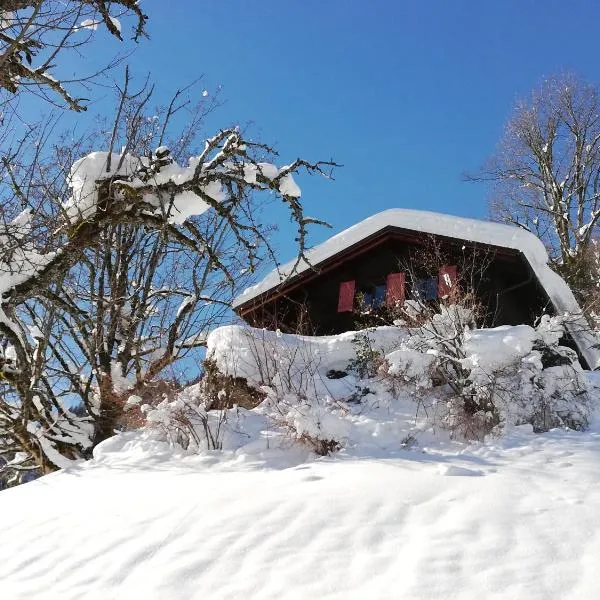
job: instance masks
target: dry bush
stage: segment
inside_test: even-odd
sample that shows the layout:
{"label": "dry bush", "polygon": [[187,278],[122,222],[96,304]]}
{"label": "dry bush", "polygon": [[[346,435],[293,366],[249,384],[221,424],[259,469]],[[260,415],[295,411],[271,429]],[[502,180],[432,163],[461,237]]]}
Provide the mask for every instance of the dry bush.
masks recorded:
{"label": "dry bush", "polygon": [[381,351],[374,347],[373,340],[369,334],[369,330],[365,330],[356,334],[352,342],[355,348],[356,357],[349,363],[347,369],[356,373],[361,379],[375,377],[384,363],[384,357]]}
{"label": "dry bush", "polygon": [[311,436],[305,433],[303,433],[295,438],[300,443],[308,447],[312,451],[319,456],[327,456],[336,452],[341,448],[340,442],[332,439],[324,439],[317,437]]}
{"label": "dry bush", "polygon": [[473,359],[468,323],[468,311],[458,306],[442,307],[442,312],[410,331],[406,346],[394,365],[388,364],[383,374],[393,383],[400,377],[400,385],[411,384],[418,405],[426,408],[432,397],[438,398],[443,405],[443,410],[432,413],[432,424],[439,424],[448,429],[458,438],[482,440],[488,434],[502,431],[506,425],[531,424],[535,432],[542,432],[558,426],[581,430],[587,426],[590,406],[587,380],[574,351],[560,345],[563,325],[560,318],[543,317],[536,328],[533,346],[528,354],[523,355],[518,352],[508,361],[487,364],[480,356]]}
{"label": "dry bush", "polygon": [[171,400],[166,397],[154,406],[147,404],[140,407],[146,418],[147,425],[161,431],[161,437],[171,444],[180,446],[186,450],[221,450],[223,446],[223,439],[228,413],[226,409],[220,410],[214,409],[209,411],[207,400],[202,391],[202,386],[197,384],[186,389]]}
{"label": "dry bush", "polygon": [[135,394],[131,395],[124,394],[128,397],[124,403],[121,399],[119,413],[115,417],[115,421],[117,425],[117,429],[126,431],[140,428],[146,424],[146,416],[140,407],[145,406],[154,408],[165,400],[172,401],[176,398],[177,394],[182,391],[184,385],[178,381],[165,379],[160,379],[153,381],[145,382],[144,385],[137,389]]}

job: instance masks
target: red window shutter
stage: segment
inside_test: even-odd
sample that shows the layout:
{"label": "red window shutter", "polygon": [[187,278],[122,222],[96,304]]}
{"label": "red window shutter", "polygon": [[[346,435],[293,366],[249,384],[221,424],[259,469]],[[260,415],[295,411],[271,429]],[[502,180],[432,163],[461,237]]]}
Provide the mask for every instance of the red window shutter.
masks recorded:
{"label": "red window shutter", "polygon": [[397,303],[403,303],[405,298],[405,273],[392,273],[387,276],[386,303],[389,307]]}
{"label": "red window shutter", "polygon": [[355,289],[356,285],[354,280],[340,283],[339,291],[338,312],[352,312],[354,305]]}
{"label": "red window shutter", "polygon": [[451,297],[455,295],[457,291],[457,267],[454,265],[445,265],[439,269],[438,288],[438,294],[440,299]]}

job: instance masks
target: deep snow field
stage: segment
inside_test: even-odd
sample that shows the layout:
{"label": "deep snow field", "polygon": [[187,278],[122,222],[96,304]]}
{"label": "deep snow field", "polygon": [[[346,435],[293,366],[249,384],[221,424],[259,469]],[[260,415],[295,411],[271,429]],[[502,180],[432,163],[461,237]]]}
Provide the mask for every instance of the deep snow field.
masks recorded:
{"label": "deep snow field", "polygon": [[450,442],[380,456],[343,453],[329,458],[309,459],[298,450],[265,452],[252,456],[239,452],[186,455],[174,453],[167,445],[145,444],[132,433],[111,438],[98,447],[95,460],[0,493],[0,599],[240,599],[253,598],[484,599],[597,599],[600,559],[600,416],[595,416],[588,432],[557,430],[535,435],[529,426],[514,427],[505,437],[470,446]]}

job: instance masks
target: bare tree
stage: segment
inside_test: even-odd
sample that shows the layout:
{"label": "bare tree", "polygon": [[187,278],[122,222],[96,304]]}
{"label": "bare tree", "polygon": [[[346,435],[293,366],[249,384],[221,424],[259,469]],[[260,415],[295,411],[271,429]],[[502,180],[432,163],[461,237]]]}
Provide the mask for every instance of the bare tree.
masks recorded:
{"label": "bare tree", "polygon": [[[95,72],[73,77],[61,69],[65,57],[82,54],[104,28],[112,37],[122,40],[122,18],[126,26],[132,16],[135,20],[133,36],[135,40],[145,34],[146,17],[134,0],[3,0],[0,4],[0,156],[3,182],[0,186],[0,312],[4,328],[0,336],[0,463],[0,480],[6,473],[16,475],[13,480],[22,480],[29,471],[45,471],[51,461],[46,459],[33,432],[53,420],[64,420],[66,412],[50,415],[51,397],[63,395],[67,389],[63,384],[50,390],[47,379],[50,365],[45,363],[53,344],[52,334],[60,334],[60,311],[46,299],[31,297],[9,309],[5,294],[8,281],[24,280],[35,272],[35,259],[42,257],[34,248],[50,248],[56,214],[53,174],[57,175],[65,163],[57,162],[58,168],[47,162],[46,148],[50,145],[59,116],[52,114],[42,123],[34,123],[22,111],[18,96],[27,91],[43,104],[79,112],[85,110],[84,100],[72,94],[86,90],[120,61],[118,56],[109,60]],[[27,326],[29,339],[20,335],[20,344],[13,346],[5,334],[10,325],[5,308]],[[21,364],[30,378],[27,384],[14,385],[13,376],[21,372]],[[72,457],[78,452],[67,445],[62,448]],[[67,429],[76,436],[77,426],[67,424]],[[25,348],[29,354],[29,365],[23,362]],[[33,412],[29,407],[32,397],[37,406]],[[46,421],[35,417],[40,412],[46,415]],[[18,326],[11,335],[20,334]]]}
{"label": "bare tree", "polygon": [[[95,78],[70,81],[60,76],[61,59],[91,41],[97,27],[121,39],[121,18],[134,18],[134,40],[144,35],[146,19],[135,0],[7,0],[0,6],[0,100],[6,112],[0,127],[0,410],[0,470],[22,478],[28,471],[49,472],[71,459],[90,457],[93,446],[113,433],[123,423],[130,399],[140,395],[178,361],[192,360],[208,329],[221,321],[235,295],[265,257],[275,258],[269,244],[269,226],[260,221],[261,198],[277,198],[297,225],[298,263],[306,257],[308,227],[321,222],[305,216],[294,174],[302,171],[329,176],[334,163],[298,159],[278,168],[271,162],[277,154],[270,146],[247,139],[237,127],[227,127],[195,146],[204,116],[215,106],[212,97],[192,105],[181,89],[164,109],[149,109],[154,87],[147,83],[134,93],[128,69],[119,93],[114,121],[101,132],[95,131],[78,140],[56,137],[57,118],[52,115],[40,125],[22,121],[15,98],[24,90],[34,91],[43,102],[81,112],[86,103],[72,92],[75,84],[92,82]],[[174,115],[186,109],[184,130],[173,130]]]}
{"label": "bare tree", "polygon": [[92,81],[98,73],[65,80],[60,70],[63,54],[78,52],[91,41],[96,29],[105,28],[115,38],[122,40],[122,28],[120,19],[133,16],[135,23],[133,36],[135,40],[145,35],[146,17],[135,0],[3,0],[0,7],[0,89],[8,93],[8,99],[21,90],[32,91],[52,103],[64,102],[68,108],[77,111],[85,110],[84,99],[74,97],[68,88],[76,82],[82,83]]}
{"label": "bare tree", "polygon": [[[37,150],[37,138],[32,138],[34,150],[26,147],[22,166],[14,153],[5,164],[4,203],[0,236],[0,378],[3,392],[0,401],[0,454],[19,457],[18,465],[11,459],[7,468],[22,472],[32,468],[47,472],[69,459],[89,457],[93,446],[112,434],[122,420],[129,398],[141,393],[173,364],[203,345],[205,333],[219,322],[235,296],[265,255],[272,255],[265,226],[259,215],[261,191],[279,198],[298,227],[299,260],[305,255],[308,227],[318,221],[304,216],[299,189],[292,176],[301,170],[329,176],[334,163],[297,159],[279,169],[268,160],[276,154],[268,145],[245,139],[237,128],[228,128],[207,139],[184,167],[175,160],[193,140],[187,129],[198,129],[198,119],[191,116],[184,131],[171,136],[185,145],[167,146],[170,119],[181,104],[176,100],[157,116],[146,114],[152,89],[131,93],[126,82],[121,91],[114,126],[107,131],[106,151],[89,153],[80,159],[85,143],[58,147],[50,157]],[[123,148],[119,154],[111,152],[113,147]]]}
{"label": "bare tree", "polygon": [[570,74],[545,79],[528,99],[517,102],[513,115],[508,122],[497,152],[479,175],[469,178],[493,182],[492,213],[496,218],[532,231],[541,238],[549,249],[553,266],[569,283],[581,299],[592,289],[594,277],[589,259],[592,240],[599,230],[600,216],[600,106],[597,88]]}

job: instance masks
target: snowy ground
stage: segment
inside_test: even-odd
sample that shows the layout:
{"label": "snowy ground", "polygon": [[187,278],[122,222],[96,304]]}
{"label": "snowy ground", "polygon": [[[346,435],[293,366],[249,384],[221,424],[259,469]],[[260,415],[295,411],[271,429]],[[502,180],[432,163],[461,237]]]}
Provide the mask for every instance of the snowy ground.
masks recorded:
{"label": "snowy ground", "polygon": [[340,456],[304,462],[304,457],[292,452],[250,460],[243,455],[173,456],[171,451],[109,441],[92,462],[0,493],[0,597],[4,600],[39,598],[84,599],[298,598],[507,599],[589,599],[598,597],[597,573],[600,556],[600,419],[585,433],[557,430],[536,436],[524,425],[502,439],[475,446],[450,445],[398,452],[395,456]]}

